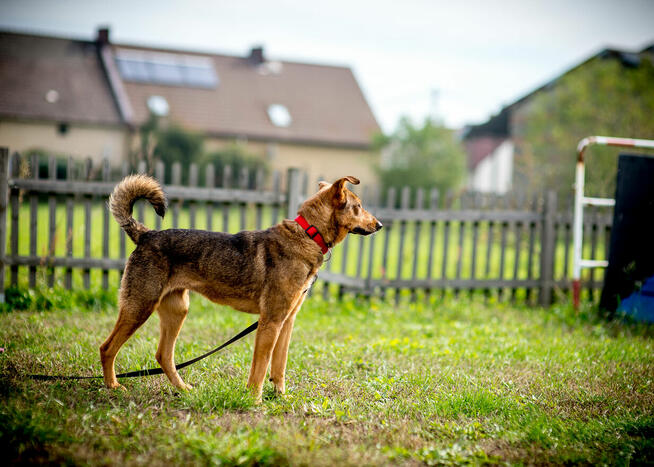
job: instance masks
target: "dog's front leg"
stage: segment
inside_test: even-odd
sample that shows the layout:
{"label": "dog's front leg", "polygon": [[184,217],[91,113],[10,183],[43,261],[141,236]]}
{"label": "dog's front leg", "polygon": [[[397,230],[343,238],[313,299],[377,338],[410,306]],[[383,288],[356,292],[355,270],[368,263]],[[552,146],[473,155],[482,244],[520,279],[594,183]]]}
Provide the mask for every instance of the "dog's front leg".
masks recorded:
{"label": "dog's front leg", "polygon": [[297,305],[284,322],[272,354],[271,369],[271,381],[274,383],[276,394],[285,394],[285,371],[287,363],[289,345],[293,329],[295,318],[304,300],[305,294],[303,294]]}
{"label": "dog's front leg", "polygon": [[255,339],[255,344],[252,364],[247,385],[253,394],[258,404],[261,400],[263,385],[265,377],[270,361],[272,352],[281,330],[283,322],[279,321],[262,321],[260,320]]}

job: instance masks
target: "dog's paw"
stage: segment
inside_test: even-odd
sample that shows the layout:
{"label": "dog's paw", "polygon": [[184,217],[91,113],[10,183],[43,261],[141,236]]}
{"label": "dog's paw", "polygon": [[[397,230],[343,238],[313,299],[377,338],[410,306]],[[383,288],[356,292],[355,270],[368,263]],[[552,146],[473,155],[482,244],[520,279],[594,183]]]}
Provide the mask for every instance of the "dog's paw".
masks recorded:
{"label": "dog's paw", "polygon": [[273,383],[273,387],[274,395],[276,396],[280,396],[284,394],[285,392],[285,383],[283,379],[281,381],[277,381],[277,382],[271,377],[269,381]]}
{"label": "dog's paw", "polygon": [[178,391],[182,392],[185,391],[189,391],[193,389],[193,385],[187,384],[182,381],[179,381],[181,382],[173,383],[173,387]]}
{"label": "dog's paw", "polygon": [[126,387],[121,384],[117,382],[109,386],[106,387],[109,389],[114,390],[118,389],[126,392],[127,391]]}

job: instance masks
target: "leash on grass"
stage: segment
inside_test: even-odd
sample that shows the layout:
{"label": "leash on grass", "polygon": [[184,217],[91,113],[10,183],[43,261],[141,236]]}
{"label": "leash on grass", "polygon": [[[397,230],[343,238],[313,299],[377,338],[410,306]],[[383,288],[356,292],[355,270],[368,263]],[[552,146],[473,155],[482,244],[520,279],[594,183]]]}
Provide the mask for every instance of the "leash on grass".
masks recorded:
{"label": "leash on grass", "polygon": [[[244,337],[257,329],[258,321],[252,324],[238,334],[214,349],[198,357],[180,364],[176,365],[176,369],[179,370],[195,363],[217,352]],[[62,375],[25,374],[25,377],[38,380],[69,380],[98,379],[103,378],[103,376],[84,376]],[[116,375],[117,378],[126,378],[148,376],[163,374],[162,368],[145,369],[123,373]]]}

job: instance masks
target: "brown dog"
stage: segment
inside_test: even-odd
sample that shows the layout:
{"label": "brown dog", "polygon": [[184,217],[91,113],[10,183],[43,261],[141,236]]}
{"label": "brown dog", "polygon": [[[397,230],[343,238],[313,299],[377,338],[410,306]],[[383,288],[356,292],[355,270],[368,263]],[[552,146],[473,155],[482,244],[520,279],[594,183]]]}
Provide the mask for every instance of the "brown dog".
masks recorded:
{"label": "brown dog", "polygon": [[[122,387],[117,381],[114,368],[116,354],[129,337],[145,322],[155,309],[159,312],[161,334],[156,357],[164,372],[175,387],[189,389],[176,370],[173,357],[176,340],[188,311],[188,290],[193,290],[215,302],[228,305],[240,311],[260,315],[248,385],[257,400],[261,398],[263,383],[269,365],[276,392],[283,393],[288,348],[294,321],[308,289],[324,260],[324,252],[344,239],[348,233],[368,235],[382,228],[382,224],[361,206],[360,199],[345,187],[346,182],[358,184],[359,180],[350,176],[338,180],[332,184],[321,182],[319,191],[301,205],[296,220],[286,220],[264,231],[246,231],[233,235],[209,231],[174,229],[161,231],[151,231],[132,217],[133,203],[140,198],[145,198],[152,204],[158,215],[163,216],[166,209],[165,195],[156,180],[143,175],[134,175],[126,178],[116,186],[109,201],[112,214],[137,246],[127,262],[121,284],[118,320],[112,332],[100,348],[105,383],[108,388]],[[303,228],[299,223],[305,220],[308,225]]]}

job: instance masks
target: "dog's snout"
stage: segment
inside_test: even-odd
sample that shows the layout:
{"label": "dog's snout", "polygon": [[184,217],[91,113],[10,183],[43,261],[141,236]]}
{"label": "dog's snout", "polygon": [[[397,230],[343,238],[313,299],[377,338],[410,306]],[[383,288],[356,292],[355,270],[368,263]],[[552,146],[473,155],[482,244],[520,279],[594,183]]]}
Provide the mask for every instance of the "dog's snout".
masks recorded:
{"label": "dog's snout", "polygon": [[383,228],[383,224],[379,221],[377,219],[376,224],[376,231],[378,231],[382,229]]}

